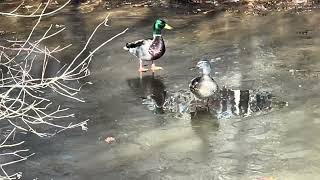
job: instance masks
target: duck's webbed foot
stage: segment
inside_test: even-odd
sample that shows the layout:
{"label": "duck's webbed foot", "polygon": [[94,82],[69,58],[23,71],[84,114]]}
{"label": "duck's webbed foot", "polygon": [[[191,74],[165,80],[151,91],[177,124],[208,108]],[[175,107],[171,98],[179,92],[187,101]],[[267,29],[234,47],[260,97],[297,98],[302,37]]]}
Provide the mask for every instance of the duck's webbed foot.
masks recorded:
{"label": "duck's webbed foot", "polygon": [[153,63],[152,62],[151,69],[153,71],[160,70],[164,69],[162,67],[158,66],[157,66]]}
{"label": "duck's webbed foot", "polygon": [[149,70],[143,67],[141,67],[137,70],[140,72],[147,72]]}

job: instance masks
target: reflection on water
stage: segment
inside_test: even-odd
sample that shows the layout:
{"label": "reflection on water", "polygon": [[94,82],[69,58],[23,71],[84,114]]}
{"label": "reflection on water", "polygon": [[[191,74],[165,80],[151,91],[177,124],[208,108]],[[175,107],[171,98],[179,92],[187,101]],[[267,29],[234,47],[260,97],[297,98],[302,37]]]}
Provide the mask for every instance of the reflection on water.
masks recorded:
{"label": "reflection on water", "polygon": [[213,109],[216,113],[218,118],[222,118],[236,116],[249,116],[252,114],[250,113],[267,112],[272,110],[275,108],[277,109],[282,108],[287,105],[287,102],[282,101],[275,97],[269,92],[260,91],[256,90],[236,90],[223,88],[220,92],[220,99],[213,101],[212,106]]}
{"label": "reflection on water", "polygon": [[208,133],[217,131],[219,128],[219,122],[215,119],[210,111],[207,111],[203,109],[204,110],[199,110],[195,116],[190,116],[192,117],[190,122],[191,124],[191,126],[195,133],[204,141],[208,141]]}
{"label": "reflection on water", "polygon": [[135,92],[137,96],[143,99],[143,104],[147,105],[148,109],[152,111],[157,114],[165,112],[163,110],[163,106],[165,102],[166,96],[165,86],[160,78],[156,78],[153,74],[152,76],[143,76],[142,78],[138,78],[132,79],[127,80],[129,87],[133,89]]}
{"label": "reflection on water", "polygon": [[140,96],[144,98],[143,104],[147,105],[149,109],[153,111],[158,108],[162,110],[161,112],[173,113],[175,117],[179,117],[190,118],[194,116],[199,116],[198,111],[203,112],[205,109],[210,112],[208,117],[221,119],[230,118],[236,116],[250,116],[254,113],[256,115],[260,113],[282,108],[288,105],[288,103],[280,100],[269,92],[256,90],[240,90],[228,89],[224,87],[220,90],[218,96],[204,101],[195,99],[192,93],[187,90],[182,90],[175,92],[169,91],[166,93],[165,87],[161,80],[149,76],[147,76],[142,79],[134,79],[128,81],[131,88],[136,90]]}
{"label": "reflection on water", "polygon": [[205,157],[203,158],[207,158],[208,153],[210,150],[210,138],[214,132],[218,131],[219,129],[219,124],[218,120],[214,118],[211,112],[206,110],[199,110],[195,116],[191,115],[191,119],[190,121],[193,132],[199,137],[201,141],[201,145],[199,147],[199,152]]}

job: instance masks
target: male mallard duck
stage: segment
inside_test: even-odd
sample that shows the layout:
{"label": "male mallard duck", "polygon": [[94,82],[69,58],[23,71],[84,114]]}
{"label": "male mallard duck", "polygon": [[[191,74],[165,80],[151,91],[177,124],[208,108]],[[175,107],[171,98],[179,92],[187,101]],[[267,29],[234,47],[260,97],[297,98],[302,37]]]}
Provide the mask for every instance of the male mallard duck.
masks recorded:
{"label": "male mallard duck", "polygon": [[197,63],[197,67],[200,69],[202,69],[202,76],[197,77],[193,79],[192,80],[189,86],[189,87],[191,91],[197,98],[202,99],[208,98],[214,95],[219,89],[218,85],[212,77],[210,77],[211,67],[211,66],[209,62],[205,60],[202,60]]}
{"label": "male mallard duck", "polygon": [[154,62],[153,61],[159,59],[165,52],[165,46],[164,41],[161,34],[162,29],[172,29],[172,27],[168,25],[165,21],[161,19],[157,19],[154,24],[153,27],[153,38],[151,39],[138,40],[134,42],[128,43],[127,42],[124,48],[124,49],[129,51],[129,53],[130,53],[138,58],[139,58],[140,63],[139,70],[140,72],[144,72],[148,70],[149,69],[144,68],[143,65],[143,61],[152,61],[152,63],[151,68],[153,71],[158,70],[163,68],[161,67],[155,66]]}

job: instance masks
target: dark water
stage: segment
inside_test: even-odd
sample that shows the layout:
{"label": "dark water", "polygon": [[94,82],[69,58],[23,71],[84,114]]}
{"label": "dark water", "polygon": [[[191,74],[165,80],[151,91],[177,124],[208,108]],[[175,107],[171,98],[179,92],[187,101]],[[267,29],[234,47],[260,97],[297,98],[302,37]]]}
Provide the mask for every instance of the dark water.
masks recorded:
{"label": "dark water", "polygon": [[[83,132],[77,129],[61,133],[51,139],[42,139],[32,136],[27,137],[28,142],[27,147],[37,154],[32,158],[9,169],[22,171],[25,179],[109,179],[222,179],[256,179],[262,177],[271,176],[277,179],[316,179],[320,176],[319,135],[319,101],[319,78],[313,74],[319,71],[319,13],[315,12],[299,15],[278,14],[261,17],[237,16],[226,13],[187,16],[180,14],[178,10],[155,8],[146,8],[128,9],[124,8],[113,11],[110,18],[110,27],[99,30],[90,49],[127,27],[131,28],[126,34],[104,47],[94,56],[91,66],[92,75],[86,79],[94,84],[84,87],[80,94],[87,103],[78,103],[58,97],[57,102],[71,108],[76,115],[75,121],[90,119],[88,132]],[[238,110],[246,114],[248,108],[229,109],[232,115],[227,118],[216,118],[213,111],[200,110],[192,119],[189,113],[176,114],[174,110],[184,110],[184,106],[160,108],[171,97],[178,93],[188,99],[188,85],[190,80],[199,74],[191,69],[198,60],[206,57],[211,60],[214,70],[213,76],[219,84],[233,90],[243,90],[244,94],[253,93],[255,98],[260,93],[272,94],[276,102],[288,102],[289,106],[282,108],[275,106],[274,110],[267,110],[261,113],[253,113],[249,116],[237,116]],[[175,29],[163,33],[168,51],[157,63],[165,69],[153,76],[148,72],[142,80],[137,72],[138,62],[126,52],[121,49],[126,42],[151,36],[151,26],[156,17],[164,17]],[[67,8],[60,14],[43,20],[39,34],[51,23],[64,25],[69,29],[54,40],[47,42],[48,46],[71,43],[75,45],[59,57],[67,62],[81,49],[92,30],[107,15],[107,11],[84,14],[77,10]],[[0,17],[8,31],[16,30],[18,36],[23,37],[32,26],[35,20],[25,21],[21,19]],[[108,144],[103,140],[109,136],[115,137],[116,143]],[[58,68],[52,65],[53,72]],[[304,71],[307,75],[296,73]]]}

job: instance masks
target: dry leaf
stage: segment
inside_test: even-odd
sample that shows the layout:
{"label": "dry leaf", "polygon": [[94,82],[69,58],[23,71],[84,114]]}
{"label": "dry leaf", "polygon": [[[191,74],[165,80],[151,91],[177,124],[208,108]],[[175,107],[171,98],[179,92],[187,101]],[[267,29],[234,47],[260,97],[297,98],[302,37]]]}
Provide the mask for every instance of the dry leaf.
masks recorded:
{"label": "dry leaf", "polygon": [[105,139],[105,143],[106,142],[109,144],[116,141],[114,137],[108,137]]}

